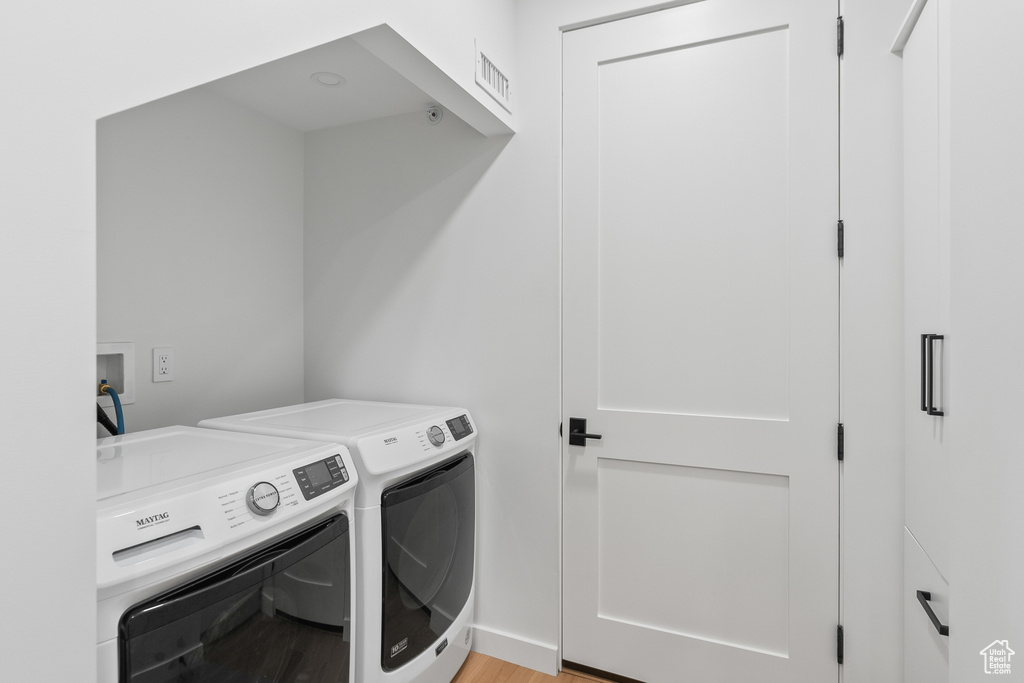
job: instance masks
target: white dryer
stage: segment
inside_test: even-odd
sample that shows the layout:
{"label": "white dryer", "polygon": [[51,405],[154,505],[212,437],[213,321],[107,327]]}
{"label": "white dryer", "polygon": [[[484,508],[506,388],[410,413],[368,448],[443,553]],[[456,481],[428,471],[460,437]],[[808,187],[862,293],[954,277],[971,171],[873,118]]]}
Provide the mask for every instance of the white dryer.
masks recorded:
{"label": "white dryer", "polygon": [[203,427],[340,442],[350,448],[359,477],[356,495],[358,590],[356,678],[361,683],[450,683],[471,649],[474,600],[475,528],[475,481],[474,450],[477,433],[473,420],[465,409],[333,399],[277,409],[202,421]]}
{"label": "white dryer", "polygon": [[350,549],[357,475],[347,448],[337,444],[182,427],[170,427],[97,440],[97,581],[98,683],[165,683],[184,681],[219,683],[345,683],[355,680],[351,641],[355,574]]}

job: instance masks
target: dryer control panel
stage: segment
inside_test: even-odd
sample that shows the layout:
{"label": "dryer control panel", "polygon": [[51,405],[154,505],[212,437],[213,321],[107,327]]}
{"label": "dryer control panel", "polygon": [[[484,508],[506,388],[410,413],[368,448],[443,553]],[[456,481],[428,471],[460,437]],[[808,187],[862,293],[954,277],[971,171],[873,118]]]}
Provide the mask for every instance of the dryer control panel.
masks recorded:
{"label": "dryer control panel", "polygon": [[[467,413],[463,413],[449,419],[444,416],[438,416],[439,420],[423,423],[414,428],[414,432],[419,443],[422,452],[434,454],[440,453],[447,448],[455,448],[462,444],[457,443],[471,437],[475,432],[471,419]],[[393,446],[398,444],[401,439],[401,431],[386,435],[385,445]],[[367,447],[362,445],[364,458],[369,457]]]}
{"label": "dryer control panel", "polygon": [[466,413],[455,418],[445,421],[454,439],[458,441],[472,434],[473,430]]}

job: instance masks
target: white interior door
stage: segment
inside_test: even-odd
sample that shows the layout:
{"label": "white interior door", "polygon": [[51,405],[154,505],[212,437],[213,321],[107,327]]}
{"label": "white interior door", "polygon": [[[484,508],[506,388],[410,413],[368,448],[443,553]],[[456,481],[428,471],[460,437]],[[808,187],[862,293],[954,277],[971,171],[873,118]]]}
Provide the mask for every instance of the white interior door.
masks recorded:
{"label": "white interior door", "polygon": [[568,438],[569,417],[587,418],[587,431],[604,436],[581,447],[563,439],[563,660],[650,683],[692,681],[816,683],[837,679],[836,629],[838,623],[839,467],[836,455],[838,400],[838,88],[834,4],[817,0],[707,0],[564,34],[563,133],[563,424]]}

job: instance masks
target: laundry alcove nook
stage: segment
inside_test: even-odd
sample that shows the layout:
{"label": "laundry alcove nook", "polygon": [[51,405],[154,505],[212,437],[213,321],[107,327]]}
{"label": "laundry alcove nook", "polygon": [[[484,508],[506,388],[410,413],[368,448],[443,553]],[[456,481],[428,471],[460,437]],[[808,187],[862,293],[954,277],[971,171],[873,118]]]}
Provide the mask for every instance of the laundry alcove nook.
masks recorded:
{"label": "laundry alcove nook", "polygon": [[[374,326],[376,312],[393,305],[409,305],[415,319],[420,284],[411,284],[405,274],[419,272],[446,253],[438,234],[512,135],[511,117],[484,92],[470,93],[388,25],[384,24],[106,117],[97,121],[97,342],[135,342],[137,401],[124,409],[129,432],[308,400],[312,391],[329,394],[346,368],[330,364],[325,374],[314,366],[321,359],[351,358],[352,368],[359,368],[358,349],[367,343],[375,349],[396,330]],[[151,348],[173,348],[176,368],[174,382],[150,383]],[[407,358],[366,372],[408,371]],[[408,324],[431,324],[429,315]]]}

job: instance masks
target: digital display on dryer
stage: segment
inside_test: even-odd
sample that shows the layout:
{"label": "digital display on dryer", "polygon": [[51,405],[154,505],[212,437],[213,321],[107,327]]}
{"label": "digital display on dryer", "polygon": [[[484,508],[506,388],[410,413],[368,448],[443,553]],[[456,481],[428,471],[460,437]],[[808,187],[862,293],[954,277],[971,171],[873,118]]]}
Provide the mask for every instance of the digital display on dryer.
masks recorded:
{"label": "digital display on dryer", "polygon": [[333,479],[325,462],[320,462],[307,466],[305,470],[310,483],[314,487],[319,487],[325,484],[331,483]]}
{"label": "digital display on dryer", "polygon": [[445,421],[454,439],[457,441],[473,433],[473,430],[469,422],[467,415],[462,415],[449,421]]}

